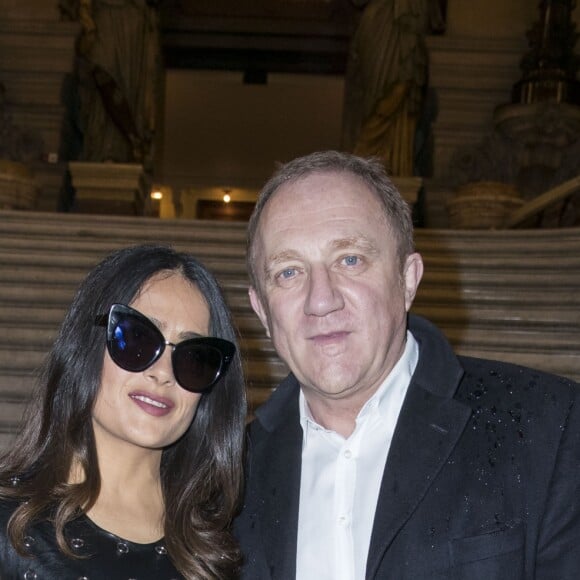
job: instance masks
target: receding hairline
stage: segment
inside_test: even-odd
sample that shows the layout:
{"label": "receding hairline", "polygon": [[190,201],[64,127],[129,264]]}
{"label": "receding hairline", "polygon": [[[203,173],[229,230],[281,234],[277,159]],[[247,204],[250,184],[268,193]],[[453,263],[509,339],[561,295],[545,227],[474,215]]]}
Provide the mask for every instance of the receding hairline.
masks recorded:
{"label": "receding hairline", "polygon": [[[255,274],[259,271],[264,271],[261,267],[256,268],[257,241],[260,236],[263,215],[272,200],[287,188],[302,182],[314,176],[334,175],[341,176],[347,176],[364,187],[369,194],[376,199],[382,211],[381,216],[385,223],[385,227],[389,228],[389,234],[393,236],[397,245],[398,252],[401,246],[399,234],[393,226],[393,217],[389,212],[389,208],[383,196],[379,191],[377,186],[371,180],[356,172],[354,168],[347,166],[324,166],[322,167],[309,167],[298,173],[287,175],[285,179],[278,179],[279,183],[276,183],[276,177],[283,175],[283,171],[274,175],[270,181],[266,184],[258,199],[258,203],[250,219],[250,224],[248,230],[248,242],[247,246],[248,258],[248,269],[252,286],[258,289],[258,281]],[[385,173],[385,184],[389,185],[393,192],[402,197],[400,192],[390,178]]]}

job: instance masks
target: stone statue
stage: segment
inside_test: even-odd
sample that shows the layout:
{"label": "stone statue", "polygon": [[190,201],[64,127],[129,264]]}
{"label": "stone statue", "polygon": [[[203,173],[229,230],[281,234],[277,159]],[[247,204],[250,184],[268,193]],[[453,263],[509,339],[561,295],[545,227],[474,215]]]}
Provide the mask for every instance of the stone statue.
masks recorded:
{"label": "stone statue", "polygon": [[160,95],[160,46],[157,2],[148,0],[61,0],[61,11],[70,18],[80,21],[83,30],[78,44],[79,64],[79,125],[83,136],[82,159],[88,161],[138,162],[150,168],[153,157],[153,141],[155,128],[156,110]]}
{"label": "stone statue", "polygon": [[424,40],[429,18],[428,0],[352,0],[358,6],[364,6],[364,10],[352,39],[346,76],[342,148],[364,156],[377,156],[383,160],[388,171],[395,176],[413,176],[414,162],[414,138],[427,79],[427,55]]}

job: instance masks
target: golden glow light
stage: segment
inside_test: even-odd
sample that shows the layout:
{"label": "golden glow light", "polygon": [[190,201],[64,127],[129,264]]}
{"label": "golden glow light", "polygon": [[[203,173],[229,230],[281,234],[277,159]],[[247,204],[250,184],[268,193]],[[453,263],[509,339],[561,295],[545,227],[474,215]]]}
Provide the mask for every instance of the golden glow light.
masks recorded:
{"label": "golden glow light", "polygon": [[160,200],[163,198],[163,194],[162,191],[158,190],[156,190],[151,192],[151,198],[155,200]]}
{"label": "golden glow light", "polygon": [[224,204],[225,203],[229,203],[231,200],[231,196],[229,194],[225,194],[223,197]]}

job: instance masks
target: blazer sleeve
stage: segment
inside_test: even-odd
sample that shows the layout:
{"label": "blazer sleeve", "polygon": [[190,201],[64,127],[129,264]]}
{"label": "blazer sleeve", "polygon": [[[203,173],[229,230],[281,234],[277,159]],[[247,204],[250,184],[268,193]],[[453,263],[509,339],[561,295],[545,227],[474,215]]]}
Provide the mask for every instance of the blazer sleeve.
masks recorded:
{"label": "blazer sleeve", "polygon": [[575,397],[570,407],[567,419],[561,427],[562,436],[551,481],[539,536],[536,564],[536,580],[577,580],[580,576],[580,391],[575,384]]}

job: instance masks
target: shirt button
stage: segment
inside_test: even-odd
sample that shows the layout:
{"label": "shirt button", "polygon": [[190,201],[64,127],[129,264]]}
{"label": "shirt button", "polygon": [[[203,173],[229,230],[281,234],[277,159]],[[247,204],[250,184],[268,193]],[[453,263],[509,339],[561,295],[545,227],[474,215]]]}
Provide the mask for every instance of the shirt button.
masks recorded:
{"label": "shirt button", "polygon": [[338,517],[338,521],[339,525],[344,526],[346,526],[348,522],[348,517],[343,515]]}
{"label": "shirt button", "polygon": [[348,449],[344,451],[344,456],[347,460],[348,459],[352,458],[352,454],[351,450]]}

